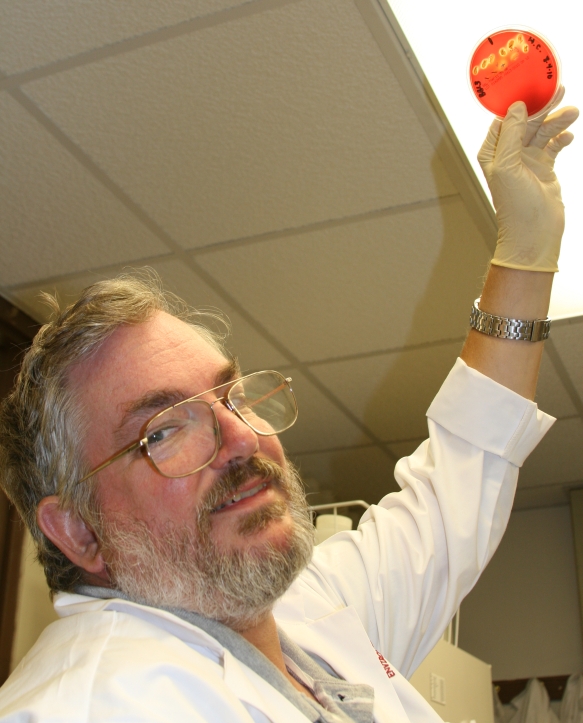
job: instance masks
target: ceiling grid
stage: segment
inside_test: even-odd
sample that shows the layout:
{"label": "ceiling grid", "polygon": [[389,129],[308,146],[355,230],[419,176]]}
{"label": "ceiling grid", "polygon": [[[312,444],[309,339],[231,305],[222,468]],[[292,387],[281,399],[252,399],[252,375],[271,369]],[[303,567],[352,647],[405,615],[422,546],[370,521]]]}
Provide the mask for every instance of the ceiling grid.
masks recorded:
{"label": "ceiling grid", "polygon": [[[71,301],[84,285],[131,267],[151,266],[167,286],[194,305],[223,307],[234,325],[232,344],[246,369],[277,365],[293,377],[300,400],[300,421],[282,440],[307,479],[315,501],[361,497],[371,502],[393,486],[392,466],[423,439],[426,408],[463,343],[470,301],[476,296],[495,234],[492,211],[394,20],[373,0],[185,0],[162,9],[158,2],[129,0],[120,17],[110,0],[81,5],[59,0],[62,13],[46,18],[42,0],[31,0],[26,19],[15,1],[0,9],[0,84],[0,144],[11,175],[1,181],[12,189],[0,202],[5,223],[0,242],[4,259],[0,293],[41,322],[46,314],[36,295],[42,290],[54,291]],[[579,462],[583,412],[574,353],[583,327],[572,321],[547,349],[541,377],[541,400],[560,416],[543,452],[551,461],[526,463],[519,487],[518,505],[563,504],[566,490],[583,482]],[[560,452],[555,475],[551,459]]]}

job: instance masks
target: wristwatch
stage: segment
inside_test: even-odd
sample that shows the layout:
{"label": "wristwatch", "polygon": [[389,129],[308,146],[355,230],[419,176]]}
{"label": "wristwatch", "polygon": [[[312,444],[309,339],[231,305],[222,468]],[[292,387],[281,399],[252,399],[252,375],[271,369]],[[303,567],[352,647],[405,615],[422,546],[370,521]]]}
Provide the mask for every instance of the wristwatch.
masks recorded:
{"label": "wristwatch", "polygon": [[470,316],[470,326],[480,332],[495,337],[512,340],[521,340],[533,342],[543,341],[549,337],[551,320],[547,318],[528,321],[497,316],[481,311],[479,307],[480,297],[474,301]]}

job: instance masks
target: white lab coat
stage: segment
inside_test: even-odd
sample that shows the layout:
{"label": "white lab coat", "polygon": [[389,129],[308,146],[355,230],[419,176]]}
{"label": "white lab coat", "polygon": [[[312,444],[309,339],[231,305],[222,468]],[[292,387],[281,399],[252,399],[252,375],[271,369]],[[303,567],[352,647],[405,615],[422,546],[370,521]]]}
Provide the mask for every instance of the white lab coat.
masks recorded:
{"label": "white lab coat", "polygon": [[[345,680],[375,686],[374,720],[378,723],[435,722],[441,720],[406,680],[429,652],[492,555],[508,522],[519,466],[555,420],[539,412],[536,406],[458,361],[428,412],[430,438],[410,457],[399,461],[394,474],[403,491],[388,495],[366,512],[357,531],[340,533],[316,548],[312,562],[275,607],[276,621],[301,648],[320,657]],[[62,619],[48,627],[0,691],[0,719],[3,723],[109,721],[113,722],[224,721],[231,723],[305,723],[306,718],[285,698],[208,634],[167,612],[121,600],[100,600],[72,594],[58,594],[55,606]],[[378,649],[389,662],[379,660]]]}

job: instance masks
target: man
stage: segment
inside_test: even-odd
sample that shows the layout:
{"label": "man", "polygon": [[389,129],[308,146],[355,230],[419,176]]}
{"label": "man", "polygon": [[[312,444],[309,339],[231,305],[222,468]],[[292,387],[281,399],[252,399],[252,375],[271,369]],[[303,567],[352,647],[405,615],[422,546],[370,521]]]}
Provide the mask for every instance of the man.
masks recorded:
{"label": "man", "polygon": [[[0,692],[0,721],[419,721],[440,720],[406,680],[436,641],[494,552],[508,521],[519,465],[552,423],[533,403],[551,287],[563,226],[563,210],[553,168],[555,156],[573,137],[565,130],[578,116],[571,108],[527,125],[525,106],[513,105],[503,123],[494,122],[479,157],[492,189],[501,231],[497,248],[463,353],[428,412],[430,439],[395,469],[402,492],[389,495],[365,514],[357,531],[341,534],[312,551],[312,531],[301,489],[276,435],[295,422],[295,402],[286,379],[268,371],[244,378],[213,337],[193,320],[186,324],[159,290],[134,279],[116,280],[89,287],[78,302],[41,330],[25,360],[17,387],[2,409],[2,482],[33,533],[61,619],[46,630]],[[491,316],[537,322],[508,326]]]}

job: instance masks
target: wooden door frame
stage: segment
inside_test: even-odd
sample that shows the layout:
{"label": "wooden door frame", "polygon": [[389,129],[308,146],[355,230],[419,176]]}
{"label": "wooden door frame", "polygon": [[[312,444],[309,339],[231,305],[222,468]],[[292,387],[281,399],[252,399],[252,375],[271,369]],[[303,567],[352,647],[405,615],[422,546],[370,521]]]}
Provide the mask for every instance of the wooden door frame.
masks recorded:
{"label": "wooden door frame", "polygon": [[0,548],[3,554],[0,560],[0,686],[4,683],[10,672],[10,668],[16,619],[16,613],[21,560],[24,532],[24,527],[14,507],[0,489],[0,505],[2,509],[0,514],[4,521],[4,531],[0,526],[0,532],[4,533],[0,542]]}
{"label": "wooden door frame", "polygon": [[[24,535],[24,526],[15,508],[0,489],[0,686],[9,675],[15,627],[21,557]],[[20,363],[21,356],[40,327],[34,320],[0,296],[0,332],[2,339],[2,355],[3,363],[0,369],[0,397],[4,396],[12,386]]]}

